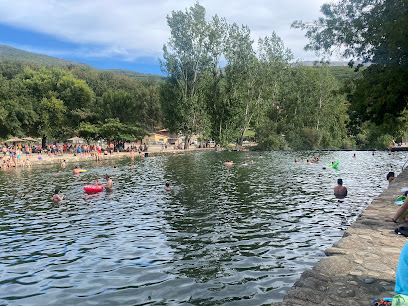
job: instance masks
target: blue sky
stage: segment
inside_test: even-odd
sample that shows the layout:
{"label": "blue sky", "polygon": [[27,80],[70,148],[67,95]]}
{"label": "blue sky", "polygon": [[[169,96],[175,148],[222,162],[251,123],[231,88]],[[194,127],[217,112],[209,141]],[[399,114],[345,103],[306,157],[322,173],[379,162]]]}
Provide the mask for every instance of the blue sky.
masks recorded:
{"label": "blue sky", "polygon": [[[169,39],[169,31],[165,17],[173,10],[183,10],[193,5],[195,0],[115,0],[100,0],[96,1],[86,0],[20,0],[16,1],[0,0],[0,43],[32,52],[85,63],[98,68],[107,69],[123,69],[146,73],[161,74],[158,59],[162,54],[162,47]],[[311,21],[321,16],[319,9],[322,4],[328,2],[324,0],[255,0],[251,1],[233,0],[203,0],[199,3],[206,8],[208,18],[215,15],[226,18],[228,23],[247,24],[251,30],[253,40],[268,35],[274,31],[283,39],[285,46],[291,49],[296,58],[303,60],[313,60],[317,57],[312,53],[303,51],[303,47],[308,42],[300,30],[290,29],[290,24],[295,20]]]}

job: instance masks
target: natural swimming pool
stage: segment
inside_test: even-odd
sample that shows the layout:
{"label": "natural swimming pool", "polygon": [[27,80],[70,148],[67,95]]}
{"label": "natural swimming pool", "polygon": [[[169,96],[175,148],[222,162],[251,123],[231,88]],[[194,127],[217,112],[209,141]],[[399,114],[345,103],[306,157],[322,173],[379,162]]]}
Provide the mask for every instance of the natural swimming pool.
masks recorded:
{"label": "natural swimming pool", "polygon": [[[72,174],[73,165],[69,165],[59,176],[55,174],[57,167],[12,170],[0,172],[0,303],[11,305],[82,304],[117,304],[128,305],[185,303],[195,305],[221,304],[259,305],[281,300],[303,271],[313,266],[324,254],[325,249],[341,238],[343,232],[369,203],[387,187],[386,175],[389,170],[398,173],[407,155],[403,153],[356,152],[358,158],[352,158],[353,152],[264,152],[261,159],[252,151],[254,163],[247,166],[238,165],[252,152],[209,152],[178,156],[147,158],[135,161],[135,168],[129,168],[130,160],[116,161],[117,169],[112,168],[112,162],[92,163],[86,165],[89,171],[78,176]],[[115,191],[111,194],[103,192],[92,196],[83,194],[83,186],[103,177],[106,172],[113,178]],[[333,187],[341,176],[350,194],[342,204],[333,197]],[[53,207],[51,199],[54,188],[61,188],[66,197],[59,207]],[[322,162],[316,165],[294,164],[293,159],[308,158],[318,154]],[[338,170],[321,168],[326,163],[341,160]],[[166,192],[163,185],[167,180],[172,184],[172,192]],[[230,159],[238,163],[230,167],[223,166],[223,162]]]}

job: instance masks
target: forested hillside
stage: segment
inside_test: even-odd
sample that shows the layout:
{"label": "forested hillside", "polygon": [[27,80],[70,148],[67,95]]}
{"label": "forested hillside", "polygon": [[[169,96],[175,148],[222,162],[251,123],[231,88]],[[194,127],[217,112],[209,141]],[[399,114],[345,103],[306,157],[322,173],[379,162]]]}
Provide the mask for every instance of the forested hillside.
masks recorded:
{"label": "forested hillside", "polygon": [[299,65],[276,33],[260,38],[255,45],[249,27],[226,23],[226,19],[216,16],[208,17],[204,8],[198,3],[184,11],[173,11],[166,19],[172,35],[163,48],[163,55],[160,65],[166,75],[165,79],[135,78],[136,73],[119,70],[112,72],[47,57],[36,56],[6,48],[9,58],[13,52],[19,53],[17,61],[0,61],[0,137],[19,136],[46,136],[55,140],[64,140],[77,134],[91,140],[101,138],[131,140],[162,127],[186,137],[186,147],[191,136],[196,134],[203,140],[213,140],[223,145],[243,142],[248,130],[255,131],[255,138],[262,149],[299,149],[386,148],[394,138],[398,143],[402,140],[408,127],[407,39],[407,8],[403,0],[380,1],[374,5],[355,0],[341,0],[321,7],[325,17],[312,23],[295,22],[293,26],[307,30],[306,36],[311,40],[307,49],[329,53],[340,48],[344,51],[344,56],[372,64],[366,67],[359,65],[355,67],[311,66]]}
{"label": "forested hillside", "polygon": [[[77,67],[86,68],[93,70],[104,71],[104,70],[96,68],[86,64],[45,55],[33,53],[15,48],[5,45],[0,45],[0,61],[9,61],[27,64],[32,65],[36,65],[50,67],[69,67],[73,66]],[[116,74],[135,78],[140,79],[152,78],[159,80],[163,79],[163,77],[158,75],[152,74],[146,74],[138,72],[119,69],[109,69],[106,71],[110,71]]]}
{"label": "forested hillside", "polygon": [[117,75],[111,72],[98,72],[97,70],[75,66],[63,67],[49,67],[20,63],[2,61],[0,65],[0,138],[5,138],[11,136],[30,136],[41,137],[45,136],[53,140],[64,140],[75,135],[79,135],[88,139],[97,139],[101,137],[113,140],[132,140],[140,138],[150,131],[154,131],[157,126],[161,126],[162,119],[160,111],[157,83],[148,81],[142,82],[136,79]]}

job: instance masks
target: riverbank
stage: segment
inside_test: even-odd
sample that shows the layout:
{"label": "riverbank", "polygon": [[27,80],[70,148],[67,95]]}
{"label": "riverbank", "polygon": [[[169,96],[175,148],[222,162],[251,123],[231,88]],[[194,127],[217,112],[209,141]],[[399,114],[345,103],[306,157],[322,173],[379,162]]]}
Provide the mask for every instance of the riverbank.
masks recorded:
{"label": "riverbank", "polygon": [[357,220],[345,232],[343,238],[325,251],[326,257],[322,259],[310,270],[305,271],[280,303],[273,303],[274,306],[311,305],[371,305],[374,298],[394,297],[395,274],[401,249],[408,240],[405,236],[395,234],[394,229],[405,224],[401,223],[385,222],[384,217],[393,217],[399,206],[394,204],[395,195],[401,195],[401,188],[408,187],[408,170],[404,169],[387,189],[368,206]]}
{"label": "riverbank", "polygon": [[[78,165],[87,162],[91,162],[96,161],[96,157],[84,154],[65,153],[61,155],[34,154],[28,157],[32,166],[50,165],[61,164],[64,159],[66,164],[74,164]],[[151,146],[147,152],[142,152],[140,155],[138,152],[134,152],[135,159],[146,157],[164,156],[189,153],[196,152],[203,152],[214,151],[214,148],[193,148],[186,150],[181,150],[167,149],[163,150],[159,147]],[[116,152],[112,154],[100,154],[100,160],[112,160],[126,158],[131,158],[131,152]]]}

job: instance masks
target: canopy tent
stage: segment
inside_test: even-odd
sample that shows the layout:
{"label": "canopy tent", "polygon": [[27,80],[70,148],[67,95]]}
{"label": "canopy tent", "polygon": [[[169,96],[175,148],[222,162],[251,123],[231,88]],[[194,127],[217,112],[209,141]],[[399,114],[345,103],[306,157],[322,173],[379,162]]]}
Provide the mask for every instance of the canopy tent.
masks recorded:
{"label": "canopy tent", "polygon": [[34,142],[39,142],[39,140],[37,139],[35,139],[31,137],[26,137],[21,139],[25,140],[23,141]]}
{"label": "canopy tent", "polygon": [[16,137],[12,137],[14,138],[11,138],[5,141],[6,142],[24,142],[24,140]]}
{"label": "canopy tent", "polygon": [[79,137],[73,137],[66,140],[71,141],[74,143],[80,143],[84,142],[84,139]]}

